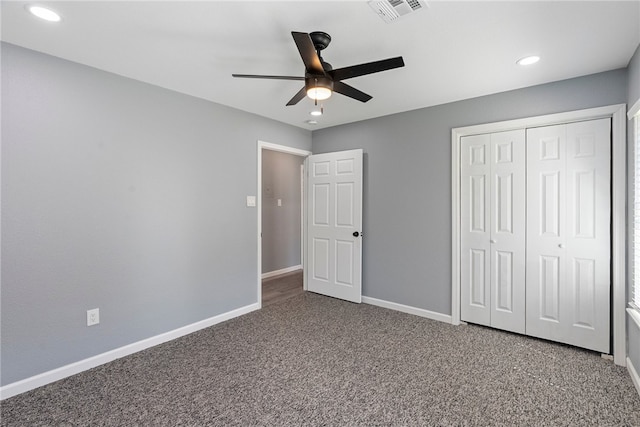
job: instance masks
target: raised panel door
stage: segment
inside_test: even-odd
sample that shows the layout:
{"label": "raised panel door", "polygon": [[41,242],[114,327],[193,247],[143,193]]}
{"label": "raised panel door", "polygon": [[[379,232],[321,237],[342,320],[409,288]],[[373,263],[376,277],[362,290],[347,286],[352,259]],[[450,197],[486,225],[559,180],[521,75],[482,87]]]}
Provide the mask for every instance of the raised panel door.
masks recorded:
{"label": "raised panel door", "polygon": [[527,259],[526,282],[526,334],[558,341],[562,336],[562,325],[565,321],[566,314],[562,306],[563,297],[562,293],[565,280],[565,265],[564,244],[565,240],[566,182],[566,124],[529,129],[527,131],[527,226],[526,245]]}
{"label": "raised panel door", "polygon": [[305,274],[307,279],[307,290],[314,292],[354,302],[361,303],[362,225],[362,149],[330,153],[309,156],[306,161],[309,173],[307,187],[307,241]]}
{"label": "raised panel door", "polygon": [[610,345],[610,257],[611,239],[610,228],[611,218],[610,175],[610,118],[567,124],[567,229],[565,245],[566,249],[567,279],[565,292],[566,306],[566,316],[565,333],[568,338],[564,342],[602,352],[608,353]]}
{"label": "raised panel door", "polygon": [[462,223],[461,248],[461,320],[523,333],[525,316],[525,254],[524,250],[525,226],[524,167],[525,163],[524,140],[524,129],[506,132],[463,137],[461,141],[461,219]]}
{"label": "raised panel door", "polygon": [[489,194],[491,177],[490,140],[490,135],[464,136],[461,141],[461,275],[461,320],[489,326],[491,319],[491,285],[490,222],[491,203]]}
{"label": "raised panel door", "polygon": [[525,185],[525,130],[506,131],[490,134],[491,172],[491,189],[490,193],[491,209],[490,251],[491,261],[490,281],[491,285],[491,326],[497,328],[524,334],[525,328],[525,214],[526,202],[524,189]]}
{"label": "raised panel door", "polygon": [[610,119],[597,120],[531,129],[527,133],[527,218],[527,309],[526,334],[604,352],[609,352],[610,274]]}

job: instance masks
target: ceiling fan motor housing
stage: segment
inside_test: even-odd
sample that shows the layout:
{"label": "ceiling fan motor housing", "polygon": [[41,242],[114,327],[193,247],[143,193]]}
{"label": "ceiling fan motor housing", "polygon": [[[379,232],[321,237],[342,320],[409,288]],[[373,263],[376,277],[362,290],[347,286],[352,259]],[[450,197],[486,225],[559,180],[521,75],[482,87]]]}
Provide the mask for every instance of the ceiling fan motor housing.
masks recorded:
{"label": "ceiling fan motor housing", "polygon": [[331,41],[330,35],[325,32],[319,31],[315,31],[310,33],[308,33],[315,47],[316,51],[320,51],[325,49]]}
{"label": "ceiling fan motor housing", "polygon": [[330,77],[317,75],[307,75],[305,78],[305,87],[307,91],[311,89],[319,87],[326,88],[333,91],[334,87],[333,81]]}

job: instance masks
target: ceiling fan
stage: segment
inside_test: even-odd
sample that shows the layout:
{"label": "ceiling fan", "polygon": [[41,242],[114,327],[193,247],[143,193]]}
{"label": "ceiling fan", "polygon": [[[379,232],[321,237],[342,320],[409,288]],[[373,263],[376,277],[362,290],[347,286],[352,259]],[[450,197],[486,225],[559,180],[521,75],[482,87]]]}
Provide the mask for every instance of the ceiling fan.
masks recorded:
{"label": "ceiling fan", "polygon": [[343,82],[347,79],[401,67],[405,65],[402,56],[341,68],[334,70],[331,65],[323,60],[320,53],[329,45],[331,38],[329,34],[317,31],[309,33],[297,32],[292,32],[293,39],[298,49],[305,67],[305,77],[238,74],[232,74],[233,77],[240,78],[274,79],[285,80],[299,80],[305,82],[305,86],[288,101],[287,106],[296,104],[306,96],[317,101],[329,98],[333,91],[362,102],[370,101],[371,96]]}

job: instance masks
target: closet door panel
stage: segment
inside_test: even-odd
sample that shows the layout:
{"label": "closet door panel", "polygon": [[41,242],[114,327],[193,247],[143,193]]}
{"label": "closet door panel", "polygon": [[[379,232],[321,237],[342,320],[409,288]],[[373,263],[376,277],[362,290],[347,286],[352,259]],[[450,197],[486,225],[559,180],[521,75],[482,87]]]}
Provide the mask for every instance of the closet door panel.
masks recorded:
{"label": "closet door panel", "polygon": [[567,343],[607,353],[609,352],[610,334],[609,328],[610,316],[610,223],[611,219],[610,176],[610,119],[600,119],[591,121],[567,124],[567,176],[568,192],[566,250],[567,262],[567,284],[566,288],[567,312],[566,334],[569,338]]}
{"label": "closet door panel", "polygon": [[565,258],[564,254],[566,195],[566,170],[566,129],[564,125],[527,129],[527,222],[526,249],[527,253],[526,288],[526,334],[553,340],[560,340],[563,334],[562,327],[566,314],[562,302],[563,283],[565,282]]}
{"label": "closet door panel", "polygon": [[525,333],[525,196],[525,130],[517,130],[491,134],[491,207],[491,326],[519,333]]}
{"label": "closet door panel", "polygon": [[603,352],[609,352],[610,268],[610,119],[604,119],[527,130],[527,192],[528,196],[527,217],[527,334]]}
{"label": "closet door panel", "polygon": [[461,320],[490,326],[490,228],[490,201],[489,197],[490,187],[490,139],[489,135],[463,137],[461,143],[461,299]]}

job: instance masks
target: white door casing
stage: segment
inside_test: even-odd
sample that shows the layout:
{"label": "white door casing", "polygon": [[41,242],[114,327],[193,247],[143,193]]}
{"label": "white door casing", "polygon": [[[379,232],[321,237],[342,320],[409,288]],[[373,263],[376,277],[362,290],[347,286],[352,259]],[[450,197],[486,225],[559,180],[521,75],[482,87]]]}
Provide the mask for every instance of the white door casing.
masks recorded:
{"label": "white door casing", "polygon": [[525,219],[524,170],[525,160],[524,129],[490,134],[474,135],[461,138],[461,211],[461,273],[461,316],[462,320],[516,332],[525,333]]}
{"label": "white door casing", "polygon": [[358,303],[361,303],[362,271],[362,170],[363,149],[313,155],[309,156],[304,164],[307,174],[307,219],[305,276],[308,290],[313,292]]}
{"label": "white door casing", "polygon": [[611,216],[610,173],[610,118],[560,125],[527,129],[527,307],[526,334],[562,342],[605,353],[609,353],[610,331],[610,227]]}

